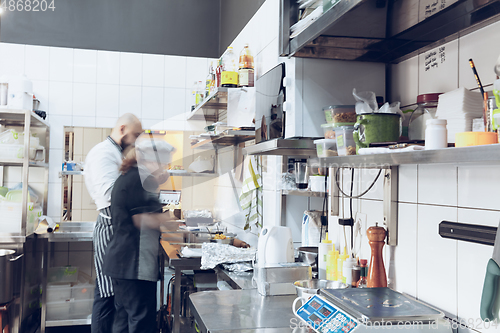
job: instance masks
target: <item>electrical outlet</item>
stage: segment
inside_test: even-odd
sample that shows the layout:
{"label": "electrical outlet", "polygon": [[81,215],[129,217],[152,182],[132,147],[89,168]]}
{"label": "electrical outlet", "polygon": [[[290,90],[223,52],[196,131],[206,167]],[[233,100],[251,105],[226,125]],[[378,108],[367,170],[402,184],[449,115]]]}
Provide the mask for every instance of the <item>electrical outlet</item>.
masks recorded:
{"label": "electrical outlet", "polygon": [[366,232],[367,226],[367,215],[364,213],[357,212],[356,215],[356,222],[360,224],[361,228],[361,230],[363,233]]}

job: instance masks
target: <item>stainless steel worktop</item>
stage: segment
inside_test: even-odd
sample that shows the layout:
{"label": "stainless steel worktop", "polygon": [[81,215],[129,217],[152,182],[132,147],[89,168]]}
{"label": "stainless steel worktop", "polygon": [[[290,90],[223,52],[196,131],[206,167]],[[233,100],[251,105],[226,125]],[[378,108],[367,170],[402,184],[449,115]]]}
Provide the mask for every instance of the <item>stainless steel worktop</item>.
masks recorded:
{"label": "stainless steel worktop", "polygon": [[291,307],[293,300],[298,296],[294,295],[278,296],[261,296],[256,289],[249,289],[247,290],[213,291],[207,291],[195,293],[190,295],[190,304],[192,311],[200,329],[203,333],[218,331],[247,332],[291,332],[295,326],[298,326],[299,320],[292,312]]}
{"label": "stainless steel worktop", "polygon": [[59,224],[59,228],[53,232],[44,234],[37,235],[37,237],[42,238],[48,238],[48,242],[64,242],[87,241],[92,241],[92,238],[95,225],[95,222],[63,222]]}

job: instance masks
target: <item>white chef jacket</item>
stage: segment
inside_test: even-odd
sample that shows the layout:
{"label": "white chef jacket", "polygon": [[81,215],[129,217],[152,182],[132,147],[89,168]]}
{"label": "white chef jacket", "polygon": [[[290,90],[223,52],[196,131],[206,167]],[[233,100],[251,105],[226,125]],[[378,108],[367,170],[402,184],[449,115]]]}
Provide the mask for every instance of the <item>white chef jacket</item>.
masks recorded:
{"label": "white chef jacket", "polygon": [[108,136],[107,139],[93,147],[87,155],[84,167],[84,175],[86,187],[98,210],[109,207],[111,202],[111,194],[114,183],[119,176],[119,168],[123,159],[121,146],[116,143],[112,138]]}

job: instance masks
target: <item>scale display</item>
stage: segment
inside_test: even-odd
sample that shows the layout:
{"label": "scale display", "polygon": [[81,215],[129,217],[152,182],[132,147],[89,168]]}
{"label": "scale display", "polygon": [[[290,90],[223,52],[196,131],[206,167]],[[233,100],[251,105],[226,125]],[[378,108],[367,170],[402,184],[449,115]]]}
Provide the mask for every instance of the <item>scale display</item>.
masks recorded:
{"label": "scale display", "polygon": [[313,295],[304,305],[300,307],[296,313],[296,315],[306,323],[314,330],[319,333],[349,333],[356,329],[358,325],[358,323],[348,315],[325,300],[317,295]]}

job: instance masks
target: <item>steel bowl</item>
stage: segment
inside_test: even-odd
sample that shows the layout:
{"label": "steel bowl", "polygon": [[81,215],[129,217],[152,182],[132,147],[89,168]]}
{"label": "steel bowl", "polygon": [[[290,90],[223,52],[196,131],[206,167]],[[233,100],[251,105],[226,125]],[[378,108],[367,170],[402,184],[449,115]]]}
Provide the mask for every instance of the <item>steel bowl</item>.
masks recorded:
{"label": "steel bowl", "polygon": [[294,283],[297,293],[298,297],[303,297],[307,299],[315,294],[318,294],[320,289],[340,289],[347,288],[347,285],[341,282],[337,281],[312,279],[310,280],[303,280],[295,281]]}
{"label": "steel bowl", "polygon": [[312,266],[316,266],[316,261],[318,254],[318,247],[299,247],[298,250],[299,254],[298,258],[300,262],[303,262],[308,264]]}
{"label": "steel bowl", "polygon": [[210,242],[220,243],[221,244],[226,244],[233,245],[234,241],[234,237],[226,236],[226,238],[224,239],[216,239],[212,238],[211,237]]}

